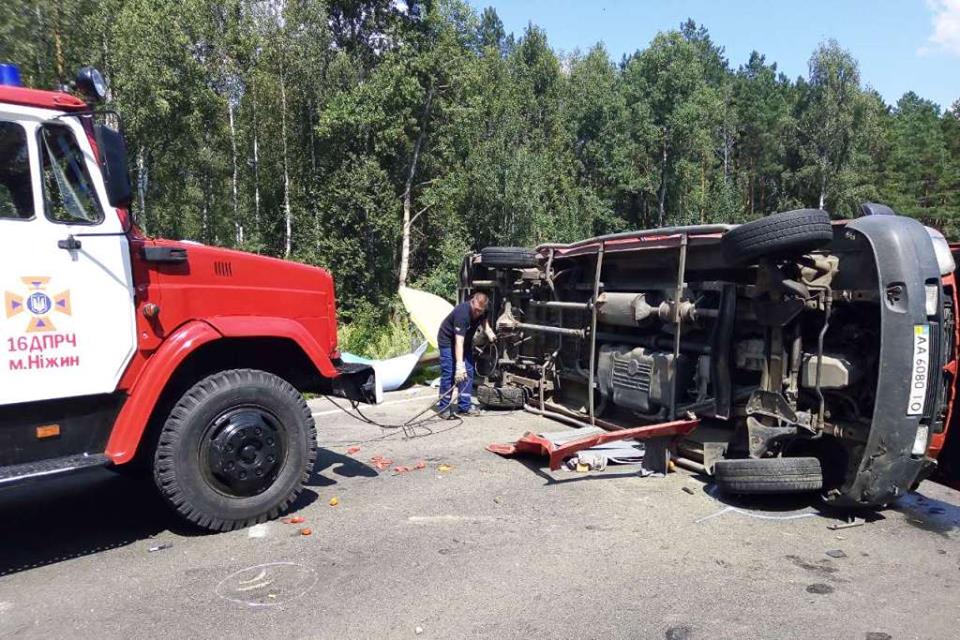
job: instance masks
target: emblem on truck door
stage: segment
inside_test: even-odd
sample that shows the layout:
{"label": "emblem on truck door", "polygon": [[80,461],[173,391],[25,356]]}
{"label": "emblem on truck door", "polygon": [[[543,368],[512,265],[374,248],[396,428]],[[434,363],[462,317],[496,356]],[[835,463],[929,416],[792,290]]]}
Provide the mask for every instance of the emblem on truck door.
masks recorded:
{"label": "emblem on truck door", "polygon": [[51,313],[58,313],[70,316],[72,313],[69,290],[63,291],[51,297],[47,291],[47,287],[51,278],[43,276],[27,276],[20,279],[27,288],[23,295],[9,291],[5,291],[4,295],[6,319],[10,319],[23,313],[29,314],[28,322],[25,332],[31,333],[55,331],[56,327],[51,317]]}

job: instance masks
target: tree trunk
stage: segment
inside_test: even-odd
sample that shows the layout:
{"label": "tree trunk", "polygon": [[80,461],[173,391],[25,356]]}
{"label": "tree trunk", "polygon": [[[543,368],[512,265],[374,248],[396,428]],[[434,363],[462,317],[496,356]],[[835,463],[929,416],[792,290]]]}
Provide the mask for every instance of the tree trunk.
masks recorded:
{"label": "tree trunk", "polygon": [[204,189],[204,193],[202,209],[201,228],[201,241],[206,244],[209,244],[210,240],[209,227],[209,220],[208,193],[209,193],[208,189]]}
{"label": "tree trunk", "polygon": [[308,102],[308,129],[310,142],[311,168],[310,178],[308,184],[308,193],[309,205],[312,211],[314,224],[313,239],[314,246],[318,253],[320,249],[321,230],[320,211],[316,201],[315,192],[315,188],[317,176],[317,167],[315,143],[315,109],[313,97]]}
{"label": "tree trunk", "polygon": [[668,170],[668,138],[669,132],[665,129],[663,134],[662,149],[661,174],[661,181],[658,194],[658,227],[664,226],[665,218],[665,207],[667,186]]}
{"label": "tree trunk", "polygon": [[110,105],[113,101],[111,77],[112,79],[112,66],[109,45],[106,32],[101,35],[101,48],[103,75],[106,83],[105,102]]}
{"label": "tree trunk", "polygon": [[[41,9],[40,2],[35,2],[34,6],[36,18],[36,25],[35,36],[39,42],[45,41],[46,31],[43,15]],[[43,76],[43,61],[41,51],[41,47],[35,47],[35,82],[40,80]]]}
{"label": "tree trunk", "polygon": [[242,246],[244,239],[244,231],[242,222],[239,215],[238,174],[238,165],[235,122],[234,115],[234,108],[232,100],[228,97],[228,111],[231,141],[233,170],[232,180],[233,213],[235,232],[235,242],[236,246]]}
{"label": "tree trunk", "polygon": [[426,98],[420,130],[414,146],[408,174],[403,195],[403,218],[401,256],[399,275],[399,287],[405,287],[407,282],[409,267],[412,199],[412,189],[420,155],[427,133],[434,90],[431,82]]}
{"label": "tree trunk", "polygon": [[285,80],[283,68],[281,67],[280,79],[281,101],[281,126],[284,178],[284,201],[285,223],[284,248],[284,257],[289,258],[292,252],[292,212],[290,200],[290,187],[288,153],[286,119],[286,111],[287,105],[285,87]]}
{"label": "tree trunk", "polygon": [[729,178],[729,159],[731,143],[731,136],[730,138],[726,125],[723,128],[723,165],[724,179],[725,185]]}
{"label": "tree trunk", "polygon": [[257,105],[256,100],[255,83],[251,82],[252,104],[253,128],[253,160],[254,182],[254,221],[255,233],[259,244],[260,238],[260,200],[259,177],[259,155],[258,136]]}
{"label": "tree trunk", "polygon": [[145,196],[148,186],[148,170],[146,166],[145,155],[145,149],[141,145],[138,150],[137,159],[137,185],[139,208],[139,215],[145,234],[148,229],[148,223],[147,212],[145,204]]}
{"label": "tree trunk", "polygon": [[821,174],[820,187],[820,192],[818,208],[823,210],[825,205],[826,189],[826,173],[825,171]]}
{"label": "tree trunk", "polygon": [[55,24],[54,29],[55,56],[57,79],[57,90],[65,84],[65,64],[62,46],[61,29],[62,31],[62,10],[59,3],[57,3],[54,15]]}
{"label": "tree trunk", "polygon": [[699,218],[700,224],[704,224],[705,216],[706,194],[706,165],[705,161],[701,161],[701,196]]}

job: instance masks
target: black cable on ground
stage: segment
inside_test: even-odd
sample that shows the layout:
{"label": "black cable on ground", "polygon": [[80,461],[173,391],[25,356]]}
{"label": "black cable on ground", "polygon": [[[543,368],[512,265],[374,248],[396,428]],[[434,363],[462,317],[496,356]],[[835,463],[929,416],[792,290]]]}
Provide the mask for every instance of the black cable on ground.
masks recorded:
{"label": "black cable on ground", "polygon": [[[359,403],[355,401],[351,401],[352,408],[355,413],[343,407],[329,396],[324,396],[338,409],[347,415],[359,421],[379,427],[382,429],[398,429],[403,431],[405,437],[410,438],[418,436],[412,431],[420,426],[438,418],[438,416],[431,416],[422,420],[416,420],[422,415],[431,409],[446,396],[451,394],[457,387],[451,387],[452,388],[438,400],[403,423],[397,424],[380,423],[366,416],[359,408]],[[459,424],[462,423],[462,418],[455,418]]]}

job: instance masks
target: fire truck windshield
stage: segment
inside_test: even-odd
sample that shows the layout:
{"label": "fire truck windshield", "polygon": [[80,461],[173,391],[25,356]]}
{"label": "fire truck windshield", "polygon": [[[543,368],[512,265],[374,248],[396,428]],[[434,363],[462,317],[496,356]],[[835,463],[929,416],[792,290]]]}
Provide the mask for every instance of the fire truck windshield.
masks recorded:
{"label": "fire truck windshield", "polygon": [[31,219],[34,214],[34,205],[26,133],[22,126],[16,123],[0,121],[0,219]]}

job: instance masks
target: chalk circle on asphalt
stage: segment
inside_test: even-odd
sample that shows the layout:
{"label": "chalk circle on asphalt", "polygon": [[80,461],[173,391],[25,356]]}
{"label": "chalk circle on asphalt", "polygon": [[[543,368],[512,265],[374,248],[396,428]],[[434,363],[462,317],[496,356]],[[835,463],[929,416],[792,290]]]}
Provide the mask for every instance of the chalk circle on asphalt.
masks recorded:
{"label": "chalk circle on asphalt", "polygon": [[299,564],[290,562],[278,562],[257,565],[243,569],[229,575],[218,583],[215,592],[219,597],[242,605],[254,607],[275,606],[301,597],[317,583],[318,577],[314,570]]}

